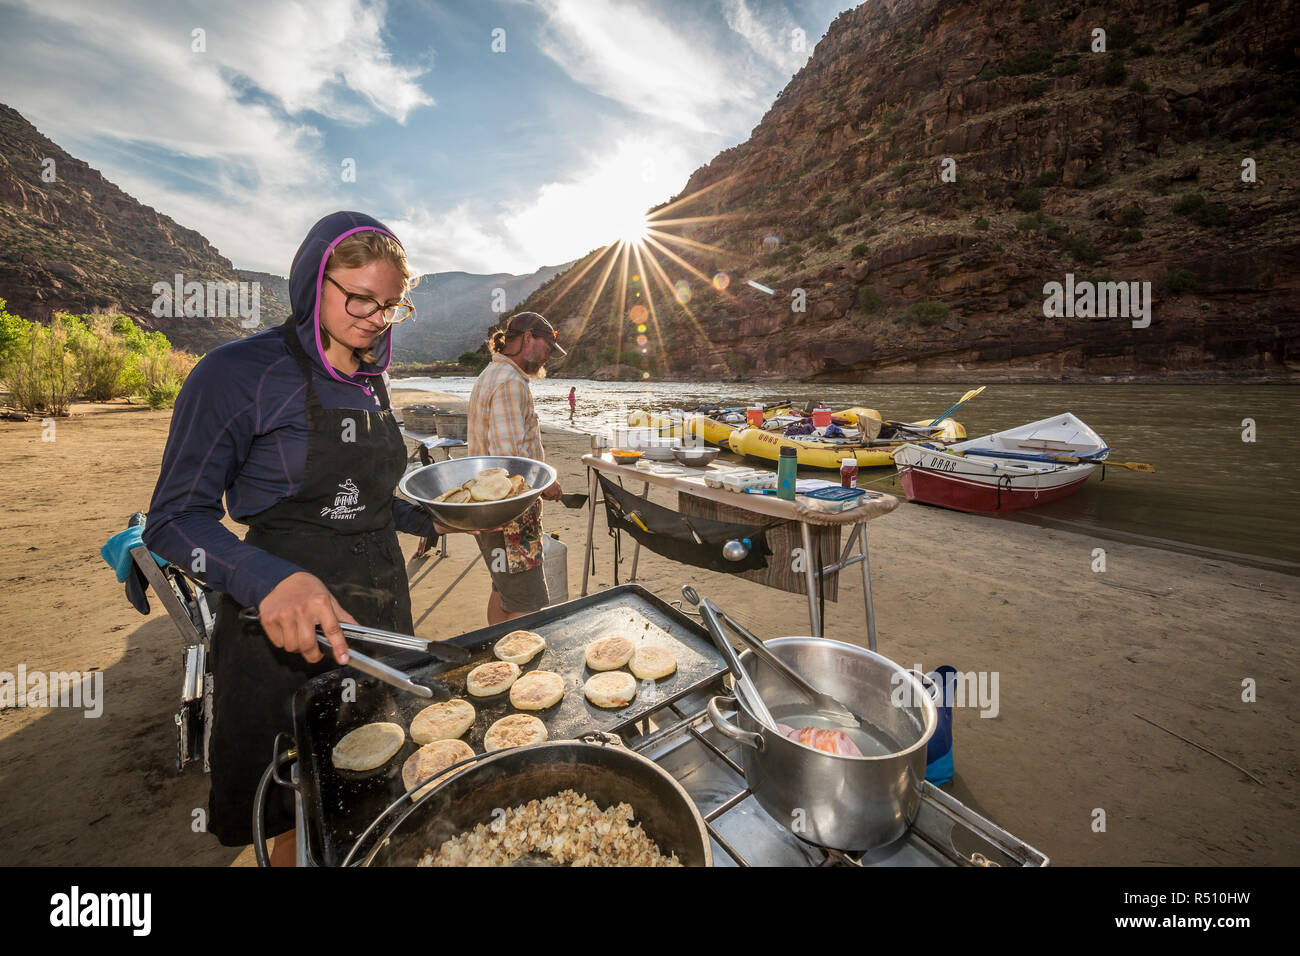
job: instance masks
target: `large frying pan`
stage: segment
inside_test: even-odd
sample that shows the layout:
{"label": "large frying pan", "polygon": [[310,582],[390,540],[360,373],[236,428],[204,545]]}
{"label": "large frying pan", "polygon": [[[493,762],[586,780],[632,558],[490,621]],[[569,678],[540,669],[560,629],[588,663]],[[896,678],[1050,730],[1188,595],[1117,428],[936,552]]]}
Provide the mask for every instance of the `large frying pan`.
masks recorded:
{"label": "large frying pan", "polygon": [[426,850],[436,850],[443,842],[481,823],[492,823],[494,810],[513,807],[569,789],[585,795],[603,808],[624,801],[634,809],[635,819],[664,855],[674,853],[684,866],[712,866],[710,841],[703,818],[685,791],[670,774],[645,757],[593,735],[587,739],[547,742],[499,751],[487,755],[432,790],[398,816],[364,859],[365,866],[414,866]]}

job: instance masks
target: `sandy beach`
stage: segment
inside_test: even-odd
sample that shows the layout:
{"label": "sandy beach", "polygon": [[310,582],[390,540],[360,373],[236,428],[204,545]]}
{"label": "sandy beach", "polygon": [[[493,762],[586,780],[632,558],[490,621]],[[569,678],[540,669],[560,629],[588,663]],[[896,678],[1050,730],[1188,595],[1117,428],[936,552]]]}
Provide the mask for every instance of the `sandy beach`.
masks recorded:
{"label": "sandy beach", "polygon": [[[880,652],[904,665],[997,673],[1000,694],[995,718],[968,707],[955,712],[956,779],[944,789],[1061,864],[1279,865],[1299,861],[1297,717],[1290,706],[1300,630],[1300,578],[1204,558],[905,503],[871,525],[870,540]],[[77,405],[46,442],[40,421],[0,422],[0,474],[7,514],[0,535],[0,671],[102,671],[105,709],[97,720],[70,709],[23,708],[0,711],[0,864],[251,865],[252,851],[226,849],[196,827],[196,812],[207,807],[208,781],[199,767],[176,774],[173,725],[181,675],[179,635],[156,600],[147,618],[132,609],[98,549],[150,500],[171,413],[119,404]],[[417,634],[444,638],[484,626],[489,577],[470,538],[453,536],[448,555],[409,563]],[[808,633],[806,599],[641,553],[639,583],[669,601],[689,582],[766,637]],[[855,571],[841,580],[839,602],[826,605],[826,636],[865,645],[860,579]],[[545,524],[568,544],[570,597],[580,590],[586,512],[547,503]],[[580,456],[590,448],[586,436],[547,430],[546,452],[567,491],[586,491]],[[613,545],[597,515],[595,589],[613,584]],[[447,400],[434,393],[397,390],[396,404]],[[1260,782],[1141,717],[1145,717],[1249,770]],[[1106,572],[1092,571],[1096,547],[1106,549]],[[1245,681],[1254,682],[1255,702],[1242,701]],[[408,558],[417,541],[401,536]]]}

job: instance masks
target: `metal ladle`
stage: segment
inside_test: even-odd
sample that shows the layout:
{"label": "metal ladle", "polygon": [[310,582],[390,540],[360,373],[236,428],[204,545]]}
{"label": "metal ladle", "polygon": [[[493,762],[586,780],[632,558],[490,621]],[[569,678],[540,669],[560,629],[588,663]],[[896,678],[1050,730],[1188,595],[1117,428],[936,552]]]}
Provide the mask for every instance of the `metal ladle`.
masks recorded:
{"label": "metal ladle", "polygon": [[722,631],[719,616],[724,614],[707,599],[701,599],[691,586],[683,586],[682,593],[686,600],[699,606],[701,618],[718,650],[722,655],[736,682],[737,693],[743,696],[745,702],[760,722],[778,734],[776,722],[766,706],[726,635]]}
{"label": "metal ladle", "polygon": [[[759,659],[776,671],[803,693],[820,713],[856,728],[862,728],[864,721],[862,717],[837,699],[817,690],[787,664],[771,652],[760,639],[706,599],[701,599],[691,586],[683,586],[682,593],[686,600],[700,606],[703,619],[706,605],[716,624],[720,621],[725,621]],[[730,642],[722,635],[722,641],[730,649]],[[720,627],[718,634],[713,636],[716,644],[721,634]],[[710,626],[711,635],[715,628]],[[757,697],[756,693],[747,697]]]}

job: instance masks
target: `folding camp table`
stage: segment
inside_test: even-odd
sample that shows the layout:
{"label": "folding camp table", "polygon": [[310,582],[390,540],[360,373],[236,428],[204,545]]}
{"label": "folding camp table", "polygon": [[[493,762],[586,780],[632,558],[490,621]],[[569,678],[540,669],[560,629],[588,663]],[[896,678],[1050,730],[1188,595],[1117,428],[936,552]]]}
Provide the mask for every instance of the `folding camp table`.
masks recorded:
{"label": "folding camp table", "polygon": [[[770,495],[753,495],[712,488],[703,483],[705,473],[724,473],[738,467],[717,461],[705,468],[683,467],[680,473],[661,474],[614,462],[608,453],[583,455],[582,460],[587,469],[589,511],[581,595],[586,595],[589,575],[594,559],[594,529],[597,499],[596,472],[620,478],[636,479],[644,482],[642,497],[647,497],[652,484],[692,496],[709,500],[764,518],[798,522],[805,556],[813,553],[811,525],[851,525],[852,529],[837,560],[820,571],[821,578],[857,563],[861,566],[864,590],[864,608],[870,649],[876,649],[876,633],[865,522],[892,512],[900,501],[890,494],[870,499],[855,509],[834,514],[813,511],[805,506]],[[804,571],[812,636],[822,637],[823,626],[818,607],[819,572],[814,569],[811,560],[804,560]],[[630,581],[634,583],[640,546],[638,541],[634,553]],[[852,553],[856,544],[858,553]]]}
{"label": "folding camp table", "polygon": [[[408,462],[422,466],[452,458],[452,449],[468,449],[466,440],[449,437],[440,437],[435,434],[418,432],[401,427],[403,437],[415,443],[415,448],[408,457]],[[428,552],[428,540],[422,538],[415,554],[415,558],[423,558]],[[443,558],[448,557],[448,536],[444,535],[442,539],[441,554]],[[434,457],[434,452],[441,452],[441,457]]]}

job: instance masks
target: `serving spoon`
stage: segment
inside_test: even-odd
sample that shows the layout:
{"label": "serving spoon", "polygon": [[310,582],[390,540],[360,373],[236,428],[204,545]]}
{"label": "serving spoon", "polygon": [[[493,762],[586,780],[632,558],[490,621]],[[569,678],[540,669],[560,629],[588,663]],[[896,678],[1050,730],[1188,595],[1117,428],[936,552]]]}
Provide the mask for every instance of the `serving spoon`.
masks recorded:
{"label": "serving spoon", "polygon": [[[699,606],[715,642],[726,657],[728,651],[734,652],[720,628],[714,633],[719,621],[725,621],[759,659],[783,676],[809,699],[820,714],[855,728],[863,728],[864,720],[860,715],[837,699],[816,689],[786,663],[770,651],[760,639],[707,599],[701,599],[696,591],[690,586],[683,586],[682,592],[684,599]],[[746,687],[747,698],[758,698],[756,687],[751,695]],[[732,668],[734,674],[737,668],[743,669],[736,657],[736,668]],[[763,709],[770,719],[770,713],[764,705]],[[723,650],[721,644],[725,644],[728,650]],[[750,706],[756,715],[759,711]],[[750,681],[746,673],[745,680]]]}

